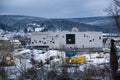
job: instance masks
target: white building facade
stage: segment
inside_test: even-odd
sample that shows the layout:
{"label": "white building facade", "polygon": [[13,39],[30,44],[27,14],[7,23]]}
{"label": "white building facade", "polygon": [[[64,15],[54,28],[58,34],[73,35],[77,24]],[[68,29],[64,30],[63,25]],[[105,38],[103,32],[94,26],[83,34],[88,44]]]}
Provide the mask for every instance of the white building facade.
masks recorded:
{"label": "white building facade", "polygon": [[103,41],[102,32],[34,32],[36,33],[32,33],[31,36],[31,46],[40,47],[47,47],[51,49],[56,49],[65,48],[70,49],[75,48],[79,49],[80,48],[102,48],[103,46]]}

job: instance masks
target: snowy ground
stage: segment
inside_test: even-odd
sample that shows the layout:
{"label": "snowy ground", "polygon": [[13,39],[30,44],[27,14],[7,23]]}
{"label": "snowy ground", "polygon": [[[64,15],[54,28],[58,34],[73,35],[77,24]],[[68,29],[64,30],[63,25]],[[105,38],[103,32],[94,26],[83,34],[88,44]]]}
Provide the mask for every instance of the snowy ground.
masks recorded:
{"label": "snowy ground", "polygon": [[[41,50],[35,50],[37,49],[31,50],[27,49],[23,49],[19,51],[15,50],[13,55],[16,56],[21,56],[21,58],[16,58],[15,61],[15,66],[9,67],[5,67],[6,71],[9,76],[8,77],[12,79],[14,78],[15,80],[17,76],[20,76],[20,71],[23,71],[21,70],[26,71],[28,69],[32,68],[34,65],[31,64],[31,58],[32,58],[36,61],[40,62],[41,60],[44,64],[46,61],[46,59],[51,59],[49,58],[54,57],[54,59],[50,60],[50,64],[61,66],[59,65],[62,64],[62,59],[66,58],[65,57],[65,52],[61,52],[56,50],[51,50],[44,52]],[[96,66],[100,64],[101,64],[105,63],[103,64],[109,63],[109,54],[97,53],[95,53],[91,54],[81,54],[76,56],[82,56],[80,55],[85,56],[86,56],[86,63],[81,65],[80,64],[78,70],[80,71],[84,71],[84,69],[86,65],[89,66],[88,64],[96,65]],[[97,58],[95,57],[99,55],[99,54],[103,55],[103,58]],[[70,67],[68,71],[71,71]],[[51,65],[47,65],[47,67],[49,66]],[[73,72],[74,74],[74,69]]]}

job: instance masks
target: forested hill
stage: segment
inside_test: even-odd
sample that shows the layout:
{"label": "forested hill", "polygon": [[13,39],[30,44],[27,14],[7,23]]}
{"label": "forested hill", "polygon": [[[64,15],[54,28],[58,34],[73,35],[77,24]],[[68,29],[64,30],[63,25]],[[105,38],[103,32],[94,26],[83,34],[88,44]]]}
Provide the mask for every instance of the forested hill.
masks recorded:
{"label": "forested hill", "polygon": [[120,31],[116,26],[115,28],[114,20],[112,18],[108,17],[96,17],[80,18],[67,18],[57,19],[59,18],[55,19],[50,19],[38,17],[27,16],[15,15],[0,15],[0,28],[6,30],[10,30],[10,31],[22,29],[24,30],[25,29],[29,26],[27,25],[31,23],[35,23],[39,25],[41,26],[39,27],[45,27],[45,30],[42,31],[55,31],[59,29],[60,30],[65,31],[69,31],[72,29],[70,28],[76,27],[80,30],[78,31],[101,31],[107,33],[119,33]]}

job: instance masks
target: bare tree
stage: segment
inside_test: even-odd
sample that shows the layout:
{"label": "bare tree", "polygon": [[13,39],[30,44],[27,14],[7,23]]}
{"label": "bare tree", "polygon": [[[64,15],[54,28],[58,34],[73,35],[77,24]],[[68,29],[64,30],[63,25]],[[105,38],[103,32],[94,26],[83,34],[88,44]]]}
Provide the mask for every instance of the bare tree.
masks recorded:
{"label": "bare tree", "polygon": [[120,0],[112,0],[112,4],[109,5],[105,10],[105,12],[107,12],[109,16],[110,16],[114,19],[116,27],[118,27],[119,31],[120,29],[120,20],[119,22],[120,16]]}
{"label": "bare tree", "polygon": [[114,0],[114,2],[116,5],[120,7],[120,0]]}

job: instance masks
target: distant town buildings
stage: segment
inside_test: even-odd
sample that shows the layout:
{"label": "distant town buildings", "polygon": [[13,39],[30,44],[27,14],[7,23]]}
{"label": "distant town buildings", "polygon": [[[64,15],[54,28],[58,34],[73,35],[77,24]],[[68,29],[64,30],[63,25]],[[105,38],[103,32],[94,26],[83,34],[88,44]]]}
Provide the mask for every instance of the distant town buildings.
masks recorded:
{"label": "distant town buildings", "polygon": [[21,44],[22,43],[18,40],[10,40],[11,44],[15,45],[14,46],[14,48],[16,48],[20,46]]}
{"label": "distant town buildings", "polygon": [[26,31],[29,32],[40,32],[45,29],[44,28],[44,27],[39,24],[35,23],[31,23],[27,24],[27,26]]}

